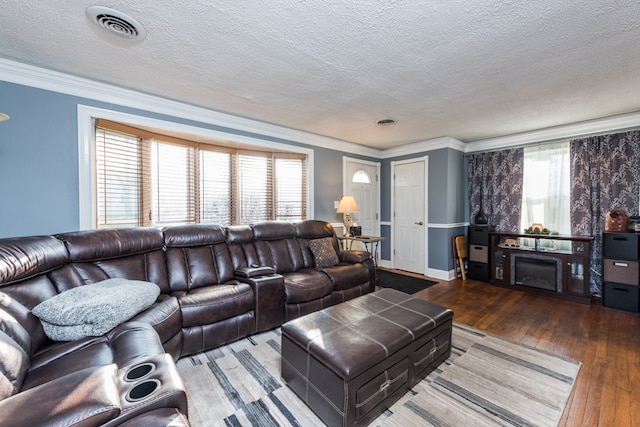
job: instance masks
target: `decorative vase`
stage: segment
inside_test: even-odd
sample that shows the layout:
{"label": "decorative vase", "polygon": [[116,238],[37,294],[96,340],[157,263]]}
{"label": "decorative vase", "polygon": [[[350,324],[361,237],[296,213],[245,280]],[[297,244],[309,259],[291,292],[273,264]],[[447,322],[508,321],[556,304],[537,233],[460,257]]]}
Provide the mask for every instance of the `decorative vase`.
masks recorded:
{"label": "decorative vase", "polygon": [[484,225],[488,224],[488,218],[486,214],[484,212],[482,207],[481,205],[479,212],[476,214],[475,219],[475,224],[480,225]]}

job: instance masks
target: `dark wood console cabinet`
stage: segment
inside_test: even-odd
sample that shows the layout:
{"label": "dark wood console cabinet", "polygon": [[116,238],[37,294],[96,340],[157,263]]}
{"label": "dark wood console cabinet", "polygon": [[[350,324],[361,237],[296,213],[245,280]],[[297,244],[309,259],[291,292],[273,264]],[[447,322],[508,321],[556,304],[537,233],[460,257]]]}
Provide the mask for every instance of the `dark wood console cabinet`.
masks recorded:
{"label": "dark wood console cabinet", "polygon": [[593,236],[537,235],[489,231],[491,240],[490,249],[491,268],[489,283],[513,289],[539,292],[584,303],[590,303],[589,256]]}

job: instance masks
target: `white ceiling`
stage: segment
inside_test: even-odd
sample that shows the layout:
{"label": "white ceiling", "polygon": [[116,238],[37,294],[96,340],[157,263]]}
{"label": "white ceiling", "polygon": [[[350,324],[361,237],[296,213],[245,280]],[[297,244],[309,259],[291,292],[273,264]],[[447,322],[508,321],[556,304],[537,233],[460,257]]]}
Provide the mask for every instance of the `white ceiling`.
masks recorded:
{"label": "white ceiling", "polygon": [[[640,4],[637,0],[468,0],[464,1],[362,0],[293,1],[289,0],[110,0],[106,3],[80,0],[4,0],[0,2],[0,57],[148,93],[231,114],[381,149],[447,136],[467,142],[640,111]],[[86,8],[95,4],[113,7],[143,24],[147,34],[145,40],[130,42],[111,34],[91,23],[85,14]],[[375,124],[381,118],[394,118],[398,123],[383,128]]]}

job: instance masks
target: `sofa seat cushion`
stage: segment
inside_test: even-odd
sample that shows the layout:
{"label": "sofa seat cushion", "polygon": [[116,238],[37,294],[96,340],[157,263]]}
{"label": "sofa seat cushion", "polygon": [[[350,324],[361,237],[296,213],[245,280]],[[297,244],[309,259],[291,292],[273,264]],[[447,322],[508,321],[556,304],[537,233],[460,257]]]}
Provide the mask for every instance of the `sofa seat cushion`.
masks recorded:
{"label": "sofa seat cushion", "polygon": [[153,283],[141,281],[113,278],[99,282],[70,289],[44,301],[33,308],[32,313],[42,320],[43,328],[48,337],[57,341],[70,341],[79,339],[89,336],[98,336],[103,334],[149,307],[155,302],[160,292],[159,287]]}
{"label": "sofa seat cushion", "polygon": [[287,304],[301,303],[316,300],[331,294],[334,286],[328,276],[321,271],[310,268],[306,268],[295,272],[284,274],[285,298]]}
{"label": "sofa seat cushion", "polygon": [[369,282],[370,278],[368,268],[363,264],[343,264],[325,268],[322,271],[329,276],[333,284],[333,289],[339,291],[349,289]]}
{"label": "sofa seat cushion", "polygon": [[121,411],[121,404],[115,379],[117,372],[117,366],[113,365],[89,367],[21,392],[0,402],[0,426],[39,426],[43,425],[54,426],[95,426],[102,425],[117,417]]}
{"label": "sofa seat cushion", "polygon": [[254,294],[250,285],[233,281],[228,284],[209,286],[195,289],[184,295],[178,298],[182,314],[182,324],[183,328],[210,324],[249,312],[254,309]]}
{"label": "sofa seat cushion", "polygon": [[161,294],[157,302],[153,304],[150,308],[140,313],[133,318],[132,321],[140,321],[151,325],[158,335],[166,351],[170,353],[177,359],[179,356],[179,352],[182,322],[182,316],[177,297]]}
{"label": "sofa seat cushion", "polygon": [[112,350],[104,337],[86,337],[88,338],[70,342],[59,342],[47,347],[32,357],[33,364],[31,369],[28,373],[23,384],[23,390],[27,390],[78,371],[91,366],[104,366],[114,363]]}

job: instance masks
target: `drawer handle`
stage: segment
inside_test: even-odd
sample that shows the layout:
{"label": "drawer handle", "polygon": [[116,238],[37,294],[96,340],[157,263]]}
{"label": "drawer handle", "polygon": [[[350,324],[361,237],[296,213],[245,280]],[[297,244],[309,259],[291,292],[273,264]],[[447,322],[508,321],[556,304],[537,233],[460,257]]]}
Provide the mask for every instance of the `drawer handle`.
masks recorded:
{"label": "drawer handle", "polygon": [[477,250],[481,250],[484,248],[481,246],[475,246],[474,249]]}
{"label": "drawer handle", "polygon": [[627,238],[625,237],[614,237],[613,240],[620,241],[627,241]]}
{"label": "drawer handle", "polygon": [[614,262],[614,264],[613,265],[617,267],[628,267],[629,265],[628,263],[620,262]]}
{"label": "drawer handle", "polygon": [[390,380],[386,380],[385,382],[380,385],[380,387],[379,391],[382,392],[389,387],[391,381]]}
{"label": "drawer handle", "polygon": [[624,288],[614,287],[613,286],[613,290],[617,291],[628,292],[629,292],[629,290]]}

